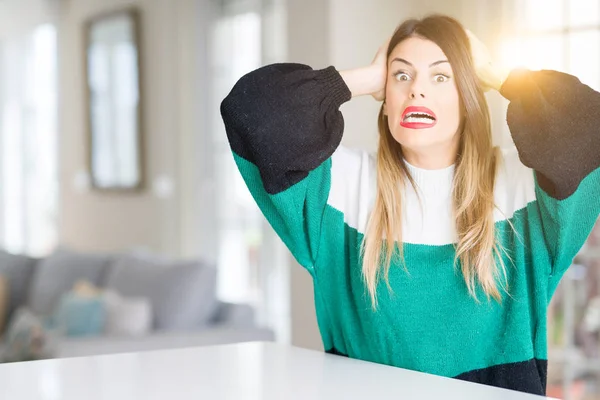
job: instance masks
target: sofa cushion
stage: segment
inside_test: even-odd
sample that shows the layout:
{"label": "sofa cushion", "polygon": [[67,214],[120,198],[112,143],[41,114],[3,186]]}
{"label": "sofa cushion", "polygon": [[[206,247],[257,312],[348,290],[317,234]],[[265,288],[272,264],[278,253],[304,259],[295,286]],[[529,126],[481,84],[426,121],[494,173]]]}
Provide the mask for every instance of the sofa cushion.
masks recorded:
{"label": "sofa cushion", "polygon": [[224,302],[220,302],[216,312],[213,318],[213,323],[217,325],[244,328],[249,328],[255,325],[255,313],[252,305],[240,303],[240,304]]}
{"label": "sofa cushion", "polygon": [[60,248],[47,258],[40,261],[34,271],[28,303],[32,311],[40,315],[50,315],[54,310],[63,294],[70,291],[76,282],[84,280],[96,285],[101,284],[111,260],[111,256],[105,255],[80,253]]}
{"label": "sofa cushion", "polygon": [[33,271],[37,261],[36,259],[26,256],[13,254],[0,250],[0,275],[5,276],[8,282],[8,291],[9,297],[7,314],[6,318],[10,319],[14,311],[25,303],[27,299],[28,291]]}
{"label": "sofa cushion", "polygon": [[107,279],[106,287],[124,296],[149,298],[152,305],[154,330],[186,330],[201,327],[208,324],[217,307],[216,292],[216,269],[212,266],[197,262],[182,262],[172,263],[167,260],[146,256],[130,255],[121,258],[112,266]]}

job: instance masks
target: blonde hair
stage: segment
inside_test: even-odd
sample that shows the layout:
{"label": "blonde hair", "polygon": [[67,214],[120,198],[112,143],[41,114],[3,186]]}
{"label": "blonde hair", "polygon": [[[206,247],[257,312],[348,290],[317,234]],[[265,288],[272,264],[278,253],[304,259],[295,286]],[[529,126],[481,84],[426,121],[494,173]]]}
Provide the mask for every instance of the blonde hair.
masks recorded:
{"label": "blonde hair", "polygon": [[[476,288],[478,282],[488,299],[492,297],[500,303],[501,297],[498,287],[498,278],[503,276],[506,281],[506,271],[501,255],[503,251],[496,237],[493,213],[494,207],[494,187],[497,164],[499,157],[492,141],[489,111],[472,62],[468,37],[460,23],[450,17],[433,15],[421,20],[409,20],[399,26],[392,37],[388,51],[388,57],[397,44],[410,37],[416,36],[433,41],[444,51],[453,69],[464,117],[461,122],[459,151],[456,160],[452,192],[454,217],[456,221],[458,240],[456,247],[455,267],[459,261],[469,294],[477,301]],[[416,188],[404,161],[401,145],[392,137],[382,105],[378,119],[378,126],[380,137],[377,159],[377,192],[374,207],[370,216],[361,248],[363,277],[374,309],[377,305],[377,287],[382,274],[389,289],[389,271],[393,256],[397,256],[405,267],[402,240],[402,191],[409,183]]]}

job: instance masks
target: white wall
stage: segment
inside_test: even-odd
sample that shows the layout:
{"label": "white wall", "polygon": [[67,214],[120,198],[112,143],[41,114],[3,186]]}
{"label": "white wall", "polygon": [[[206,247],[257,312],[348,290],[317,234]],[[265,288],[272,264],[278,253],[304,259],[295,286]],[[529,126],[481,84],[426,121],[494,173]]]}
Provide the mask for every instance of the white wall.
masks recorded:
{"label": "white wall", "polygon": [[58,2],[54,1],[40,0],[5,0],[0,2],[0,39],[9,35],[16,35],[29,33],[35,26],[50,22],[54,22],[58,16],[59,12]]}
{"label": "white wall", "polygon": [[[181,254],[182,234],[189,226],[182,226],[180,215],[184,200],[180,189],[190,179],[189,166],[179,161],[195,159],[189,152],[195,126],[193,91],[195,71],[193,58],[197,9],[195,0],[182,0],[171,2],[157,0],[81,0],[66,2],[62,5],[59,37],[61,97],[60,108],[60,156],[61,202],[60,242],[81,250],[112,251],[141,247],[167,254]],[[113,194],[96,192],[86,187],[85,180],[75,181],[89,173],[86,161],[87,145],[84,100],[84,57],[83,24],[89,18],[99,14],[129,6],[138,6],[141,13],[141,46],[144,153],[148,189],[138,194]],[[153,184],[158,177],[166,178],[172,185],[172,193],[164,198],[153,192]]]}

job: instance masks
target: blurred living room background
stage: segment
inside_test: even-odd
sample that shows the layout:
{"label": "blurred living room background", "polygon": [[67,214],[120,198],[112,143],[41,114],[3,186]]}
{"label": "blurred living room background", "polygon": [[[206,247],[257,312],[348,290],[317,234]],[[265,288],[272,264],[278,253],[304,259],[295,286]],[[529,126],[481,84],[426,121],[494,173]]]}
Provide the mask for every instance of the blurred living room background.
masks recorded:
{"label": "blurred living room background", "polygon": [[[312,283],[307,273],[297,265],[253,202],[233,162],[219,112],[219,104],[240,76],[262,65],[277,62],[301,62],[320,69],[334,64],[340,70],[369,64],[379,46],[402,20],[435,12],[453,15],[485,42],[496,59],[507,67],[523,66],[535,69],[556,69],[574,74],[594,89],[600,90],[600,0],[22,0],[0,0],[0,304],[1,362],[18,361],[261,340],[268,340],[322,350],[314,312]],[[600,391],[600,231],[597,227],[565,277],[549,309],[549,394],[576,400]],[[367,96],[342,105],[346,126],[343,142],[349,146],[375,151],[378,104]],[[506,100],[496,93],[487,93],[497,145],[513,146],[505,120]]]}

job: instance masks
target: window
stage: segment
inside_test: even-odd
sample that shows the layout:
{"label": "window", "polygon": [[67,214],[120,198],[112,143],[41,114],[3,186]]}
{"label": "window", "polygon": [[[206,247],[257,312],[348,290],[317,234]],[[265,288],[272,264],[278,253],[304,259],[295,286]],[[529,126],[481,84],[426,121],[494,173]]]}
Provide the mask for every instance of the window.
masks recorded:
{"label": "window", "polygon": [[0,43],[0,247],[12,252],[22,252],[34,255],[45,255],[55,247],[57,236],[56,223],[58,182],[57,163],[57,65],[56,28],[48,24],[37,27],[32,33],[22,37],[13,37]]}
{"label": "window", "polygon": [[505,43],[503,54],[504,63],[511,67],[520,65],[533,69],[554,69],[575,75],[583,82],[596,90],[600,90],[600,0],[527,0],[519,2],[517,35]]}

